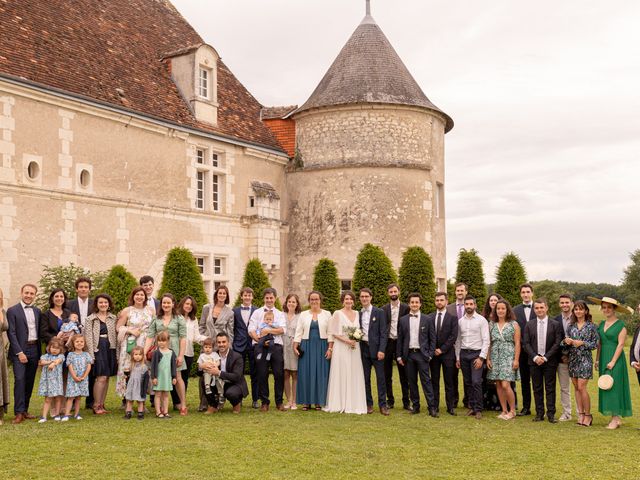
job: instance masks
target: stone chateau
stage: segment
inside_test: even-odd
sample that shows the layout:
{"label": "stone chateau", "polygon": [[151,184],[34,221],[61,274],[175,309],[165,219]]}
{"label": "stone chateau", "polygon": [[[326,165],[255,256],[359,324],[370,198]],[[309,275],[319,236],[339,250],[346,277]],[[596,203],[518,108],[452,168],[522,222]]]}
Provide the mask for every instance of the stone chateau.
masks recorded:
{"label": "stone chateau", "polygon": [[315,90],[302,106],[263,107],[226,67],[215,47],[206,44],[168,0],[77,0],[70,2],[25,0],[0,3],[0,286],[11,301],[17,300],[20,284],[38,281],[43,265],[79,264],[97,272],[122,263],[135,275],[151,274],[159,285],[166,252],[174,246],[187,246],[195,255],[210,297],[217,284],[227,284],[234,296],[240,287],[245,262],[258,256],[279,291],[304,293],[311,287],[313,267],[323,255],[336,260],[344,287],[349,286],[357,253],[366,241],[382,246],[397,267],[404,247],[419,244],[432,254],[438,283],[445,286],[444,134],[454,126],[452,120],[426,97],[368,11]]}

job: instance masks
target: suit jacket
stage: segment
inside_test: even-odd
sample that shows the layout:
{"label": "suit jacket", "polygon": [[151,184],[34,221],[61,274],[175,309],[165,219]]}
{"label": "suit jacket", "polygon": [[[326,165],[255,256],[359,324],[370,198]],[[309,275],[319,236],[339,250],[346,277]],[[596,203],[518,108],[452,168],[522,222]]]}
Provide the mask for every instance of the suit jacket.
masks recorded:
{"label": "suit jacket", "polygon": [[[455,302],[447,305],[446,309],[448,313],[457,319],[458,319],[457,312],[457,307]],[[464,311],[463,314],[464,316]]]}
{"label": "suit jacket", "polygon": [[[384,313],[387,326],[387,338],[389,338],[389,335],[392,318],[391,313],[391,307],[390,303],[383,306],[382,309]],[[404,316],[409,314],[410,310],[407,304],[401,302],[399,306],[398,323],[399,325],[399,319]]]}
{"label": "suit jacket", "polygon": [[[78,315],[79,319],[81,319],[80,311],[79,307],[78,298],[73,299],[68,301],[66,306],[69,311]],[[90,297],[88,301],[87,317],[93,313],[94,313],[93,305],[94,301],[94,298]],[[155,312],[159,311],[157,308]]]}
{"label": "suit jacket", "polygon": [[[560,360],[560,344],[564,337],[564,332],[562,327],[559,323],[549,317],[548,319],[546,344],[545,347],[545,356],[548,360],[548,364],[557,366]],[[538,355],[537,328],[537,321],[535,315],[532,320],[527,323],[524,332],[522,345],[527,354],[529,365],[534,365],[533,358]]]}
{"label": "suit jacket", "polygon": [[[528,322],[525,313],[524,304],[519,304],[512,309],[516,317],[516,320],[520,327],[522,333],[525,331],[525,327]],[[537,318],[532,306],[529,320]]]}
{"label": "suit jacket", "polygon": [[[12,360],[16,357],[18,353],[26,351],[28,336],[28,326],[24,310],[21,304],[19,303],[8,308],[6,314],[8,325],[8,335],[10,347],[9,350],[9,355]],[[36,331],[39,339],[39,332],[41,311],[37,307],[33,307]],[[40,355],[40,351],[38,348],[38,358]]]}
{"label": "suit jacket", "polygon": [[454,347],[458,334],[458,320],[456,314],[452,314],[447,310],[442,318],[441,328],[439,334],[437,331],[437,311],[428,315],[429,321],[433,323],[436,340],[435,348],[439,348],[442,352],[440,356],[443,359],[447,359],[455,361],[455,351]]}
{"label": "suit jacket", "polygon": [[[420,314],[419,333],[419,340],[420,352],[428,362],[433,357],[436,343],[435,327],[425,314]],[[398,339],[396,349],[396,358],[401,358],[406,365],[409,353],[410,333],[410,316],[407,314],[399,319],[398,326]]]}
{"label": "suit jacket", "polygon": [[[244,323],[241,312],[241,306],[232,309],[234,315],[233,338],[233,350],[239,353],[243,353],[252,344],[252,340],[248,333],[248,325]],[[249,313],[249,319],[257,307],[251,305]]]}
{"label": "suit jacket", "polygon": [[225,381],[225,389],[231,385],[239,385],[242,390],[243,398],[248,396],[249,393],[248,388],[244,374],[244,367],[243,356],[239,353],[229,349],[227,356],[225,372],[221,372],[220,378]]}
{"label": "suit jacket", "polygon": [[[388,338],[388,330],[385,313],[383,310],[372,305],[368,330],[368,336],[369,354],[371,359],[377,359],[377,352],[385,352]],[[359,312],[359,318],[360,328],[362,328],[362,322],[361,313]]]}
{"label": "suit jacket", "polygon": [[[48,345],[49,341],[59,333],[58,318],[49,310],[45,311],[47,312],[41,313],[39,321],[39,339],[46,345]],[[70,310],[65,308],[63,311],[61,318],[64,319],[68,318],[71,312]]]}
{"label": "suit jacket", "polygon": [[637,328],[635,333],[633,339],[630,349],[630,363],[636,362],[640,362],[640,358],[636,358],[635,351],[636,345],[639,340],[639,338],[640,328]]}

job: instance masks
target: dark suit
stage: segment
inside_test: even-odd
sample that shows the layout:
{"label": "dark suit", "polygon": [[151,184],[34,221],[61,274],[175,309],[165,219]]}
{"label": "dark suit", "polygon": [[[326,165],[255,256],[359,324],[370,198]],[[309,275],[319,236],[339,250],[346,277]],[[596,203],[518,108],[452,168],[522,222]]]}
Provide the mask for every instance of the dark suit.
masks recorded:
{"label": "dark suit", "polygon": [[[390,337],[390,329],[392,321],[391,304],[387,304],[382,307],[387,324],[388,338],[385,354],[384,365],[384,369],[387,403],[390,409],[394,407],[395,399],[393,392],[393,364],[396,358],[397,340]],[[403,406],[407,408],[410,406],[409,390],[406,373],[406,367],[397,364],[398,374],[401,386]],[[399,307],[398,320],[409,313],[409,309],[408,305],[404,303],[400,303]]]}
{"label": "dark suit", "polygon": [[[255,402],[258,400],[258,384],[256,368],[254,348],[252,344],[252,340],[248,333],[248,325],[243,321],[241,307],[233,307],[234,319],[234,327],[233,350],[241,355],[243,362],[243,366],[248,360],[251,383],[251,389],[252,401]],[[249,312],[249,318],[257,308],[252,305]]]}
{"label": "dark suit", "polygon": [[[378,394],[378,403],[379,407],[386,407],[386,390],[384,370],[384,360],[377,360],[378,352],[385,352],[388,340],[387,326],[385,314],[383,310],[377,307],[371,306],[367,335],[368,341],[366,342],[362,341],[360,347],[362,361],[364,373],[367,407],[373,406],[373,400],[371,392],[371,368],[375,369]],[[362,329],[362,312],[359,313],[360,326]]]}
{"label": "dark suit", "polygon": [[[77,298],[68,301],[66,306],[69,311],[78,315],[80,321],[84,328],[84,323],[80,312],[79,303]],[[87,316],[91,315],[94,311],[93,305],[94,303],[94,299],[90,297],[88,300]],[[160,310],[156,310],[157,313]]]}
{"label": "dark suit", "polygon": [[[220,378],[225,381],[223,396],[230,402],[233,407],[242,402],[242,399],[248,395],[248,389],[244,374],[244,364],[242,356],[231,349],[229,349],[226,360],[225,371],[220,372]],[[213,393],[207,395],[207,399],[210,406],[217,407],[220,400],[223,399],[216,398],[219,394],[215,388],[215,383],[212,388]]]}
{"label": "dark suit", "polygon": [[[456,367],[454,363],[455,372],[454,373],[455,377],[454,384],[454,407],[458,406],[459,400],[459,379],[460,369]],[[446,309],[449,314],[459,320],[456,303],[452,303],[447,305]],[[463,404],[465,407],[468,406],[468,395],[463,381]],[[464,316],[464,307],[462,310],[462,316]]]}
{"label": "dark suit", "polygon": [[406,371],[412,406],[415,412],[420,411],[420,398],[417,381],[418,375],[419,374],[424,394],[427,400],[429,410],[435,409],[434,400],[434,396],[429,371],[429,362],[433,357],[436,344],[435,326],[428,318],[426,314],[420,314],[419,324],[418,349],[410,349],[410,315],[406,315],[400,318],[398,324],[398,334],[396,354],[396,358],[401,358],[406,366]]}
{"label": "dark suit", "polygon": [[[88,380],[89,384],[89,394],[86,398],[85,403],[85,407],[89,409],[93,407],[94,403],[93,393],[95,382],[95,376],[94,369],[92,369],[89,374]],[[81,332],[84,333],[84,321],[81,314],[78,299],[76,298],[68,301],[66,306],[69,311],[78,315],[79,320],[79,324],[81,327]],[[94,311],[93,307],[94,299],[90,297],[88,299],[87,312],[87,316],[91,315]],[[172,389],[172,398],[177,395],[176,389]]]}
{"label": "dark suit", "polygon": [[456,405],[455,401],[456,361],[454,345],[458,334],[458,321],[457,316],[450,314],[447,310],[441,317],[440,330],[437,329],[437,311],[428,315],[429,322],[433,322],[436,339],[435,349],[440,349],[442,353],[433,357],[430,363],[430,372],[434,395],[434,406],[438,411],[440,396],[440,372],[442,368],[445,390],[445,394],[447,410],[453,409]]}
{"label": "dark suit", "polygon": [[[531,376],[528,356],[523,347],[521,350],[519,361],[519,370],[521,379],[522,409],[531,410]],[[516,305],[513,310],[522,335],[524,335],[525,328],[527,324],[528,320],[525,313],[524,304]],[[533,305],[532,303],[529,319],[535,319],[536,316],[533,310]]]}
{"label": "dark suit", "polygon": [[[10,345],[9,356],[13,364],[14,376],[14,411],[15,415],[27,413],[32,393],[40,355],[39,340],[28,341],[29,334],[26,314],[21,304],[16,304],[8,309],[6,313],[8,325],[8,336]],[[33,307],[33,311],[35,320],[36,336],[38,335],[41,312],[38,308]],[[24,353],[27,358],[27,363],[21,363],[17,357],[18,353]]]}
{"label": "dark suit", "polygon": [[555,415],[556,392],[555,391],[557,366],[560,360],[560,344],[564,337],[563,326],[554,320],[548,318],[544,356],[548,360],[541,365],[537,365],[533,360],[538,354],[538,322],[535,316],[526,324],[523,337],[523,347],[526,352],[530,369],[535,401],[536,413],[538,417],[544,417],[544,397],[546,392],[547,415],[551,417]]}
{"label": "dark suit", "polygon": [[[636,329],[630,349],[630,363],[639,362],[640,362],[640,359],[636,357],[635,352],[636,345],[639,340],[640,327]],[[637,374],[639,384],[640,382],[640,372],[636,372]]]}

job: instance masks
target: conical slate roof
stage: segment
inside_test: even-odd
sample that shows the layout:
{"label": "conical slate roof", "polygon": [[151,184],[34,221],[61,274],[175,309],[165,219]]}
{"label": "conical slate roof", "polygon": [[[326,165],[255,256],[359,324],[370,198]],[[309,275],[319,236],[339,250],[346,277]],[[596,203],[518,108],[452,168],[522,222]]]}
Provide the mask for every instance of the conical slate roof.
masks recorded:
{"label": "conical slate roof", "polygon": [[446,117],[445,133],[453,128],[453,120],[430,101],[423,92],[398,55],[380,28],[370,15],[366,15],[345,45],[319,84],[309,98],[296,112],[301,112],[312,108],[357,103],[380,103],[405,105],[423,107],[440,113]]}

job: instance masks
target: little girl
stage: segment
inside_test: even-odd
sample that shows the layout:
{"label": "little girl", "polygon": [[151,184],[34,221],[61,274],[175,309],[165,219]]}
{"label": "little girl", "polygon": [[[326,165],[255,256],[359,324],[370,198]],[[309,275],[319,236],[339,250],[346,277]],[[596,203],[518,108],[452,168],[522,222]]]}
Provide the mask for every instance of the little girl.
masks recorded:
{"label": "little girl", "polygon": [[173,385],[175,385],[177,380],[177,372],[176,355],[168,346],[170,338],[168,331],[163,331],[158,334],[156,338],[157,348],[153,353],[150,376],[153,384],[153,390],[156,392],[155,397],[156,418],[171,418],[168,412],[168,404],[169,392],[173,390]]}
{"label": "little girl", "polygon": [[137,400],[137,417],[139,421],[144,419],[145,404],[149,383],[149,369],[144,361],[144,351],[142,346],[135,346],[131,352],[131,367],[130,374],[125,393],[126,407],[126,412],[124,418],[128,420],[132,418],[132,412],[133,402]]}
{"label": "little girl", "polygon": [[[46,354],[40,357],[39,366],[43,366],[38,391],[38,395],[45,397],[42,413],[39,423],[46,422],[52,402],[55,402],[54,407],[55,412],[60,412],[60,397],[64,394],[63,389],[63,365],[65,358],[63,351],[63,343],[61,339],[55,337],[50,340],[46,350]],[[52,418],[57,421],[62,418],[57,414]]]}
{"label": "little girl", "polygon": [[74,335],[71,339],[72,351],[68,353],[66,363],[68,367],[68,373],[66,395],[66,414],[60,421],[68,421],[72,405],[74,406],[74,418],[77,420],[83,420],[79,413],[80,407],[80,397],[87,397],[89,393],[88,384],[88,376],[91,369],[92,358],[86,350],[86,345],[85,338],[81,335]]}

